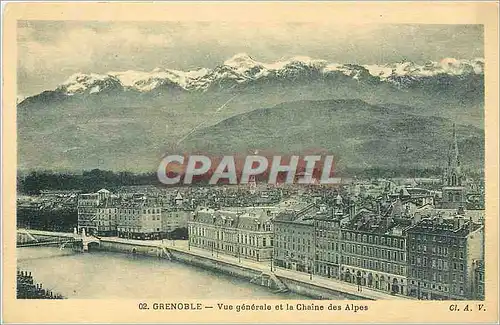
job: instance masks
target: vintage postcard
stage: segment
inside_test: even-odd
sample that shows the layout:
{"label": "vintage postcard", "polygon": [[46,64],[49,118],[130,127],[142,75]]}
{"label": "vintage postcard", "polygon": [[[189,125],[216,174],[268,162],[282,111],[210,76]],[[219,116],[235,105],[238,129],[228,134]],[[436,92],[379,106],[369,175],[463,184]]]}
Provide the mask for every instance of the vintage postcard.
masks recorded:
{"label": "vintage postcard", "polygon": [[9,3],[3,7],[2,153],[3,321],[10,323],[235,323],[407,323],[411,322],[482,323],[498,321],[498,6],[496,2],[256,2],[66,3]]}

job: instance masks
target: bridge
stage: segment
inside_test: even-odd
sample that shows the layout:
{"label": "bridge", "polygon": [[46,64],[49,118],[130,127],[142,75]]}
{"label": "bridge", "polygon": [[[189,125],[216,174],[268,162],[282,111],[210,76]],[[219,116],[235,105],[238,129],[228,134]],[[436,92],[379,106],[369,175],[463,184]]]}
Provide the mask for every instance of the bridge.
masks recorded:
{"label": "bridge", "polygon": [[89,245],[94,244],[100,245],[100,239],[95,236],[87,236],[84,229],[79,233],[75,228],[73,233],[53,232],[37,230],[17,229],[17,247],[49,246],[59,246],[61,249],[66,247],[66,245],[71,244],[76,248],[75,244],[79,243],[78,247],[85,252],[89,250]]}

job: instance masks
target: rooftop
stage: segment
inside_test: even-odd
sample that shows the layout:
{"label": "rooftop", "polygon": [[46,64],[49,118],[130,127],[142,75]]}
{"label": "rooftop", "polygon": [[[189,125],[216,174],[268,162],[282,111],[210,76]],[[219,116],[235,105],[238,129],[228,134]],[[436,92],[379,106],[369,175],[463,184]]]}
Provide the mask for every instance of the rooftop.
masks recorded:
{"label": "rooftop", "polygon": [[447,219],[438,217],[432,218],[427,218],[423,219],[419,222],[413,226],[408,229],[408,233],[422,233],[458,237],[465,237],[472,232],[483,226],[472,221],[459,216],[453,219]]}
{"label": "rooftop", "polygon": [[350,220],[344,227],[348,229],[366,232],[384,234],[402,235],[402,234],[411,223],[411,220],[401,219],[397,219],[392,217],[388,215],[382,215],[367,209],[363,209],[358,212],[354,218]]}

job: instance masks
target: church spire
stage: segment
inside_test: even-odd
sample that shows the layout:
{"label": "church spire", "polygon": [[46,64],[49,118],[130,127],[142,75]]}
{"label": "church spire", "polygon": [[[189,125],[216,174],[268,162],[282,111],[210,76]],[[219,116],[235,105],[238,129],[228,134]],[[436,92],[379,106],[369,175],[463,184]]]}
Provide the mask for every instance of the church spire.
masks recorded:
{"label": "church spire", "polygon": [[447,186],[461,186],[461,181],[460,160],[457,137],[456,132],[456,126],[453,122],[452,140],[450,144],[448,155],[448,165],[447,170],[445,175]]}
{"label": "church spire", "polygon": [[458,147],[458,143],[456,133],[456,126],[454,122],[453,125],[453,137],[454,155],[453,160],[454,158],[454,163],[455,167],[459,167],[460,165],[459,154]]}

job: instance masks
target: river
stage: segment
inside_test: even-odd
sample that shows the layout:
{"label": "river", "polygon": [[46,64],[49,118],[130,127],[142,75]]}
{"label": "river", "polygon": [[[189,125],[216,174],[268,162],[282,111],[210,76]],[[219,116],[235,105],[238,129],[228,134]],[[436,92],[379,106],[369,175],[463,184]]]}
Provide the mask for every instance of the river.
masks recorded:
{"label": "river", "polygon": [[126,254],[96,251],[88,253],[76,253],[69,249],[62,249],[49,247],[26,247],[17,249],[18,267],[23,270],[32,272],[35,282],[43,284],[44,288],[63,295],[68,298],[89,299],[111,299],[115,298],[148,299],[170,299],[174,298],[187,299],[310,299],[291,293],[282,293],[276,294],[266,288],[251,284],[246,281],[181,263],[167,261],[149,257],[134,256]]}

